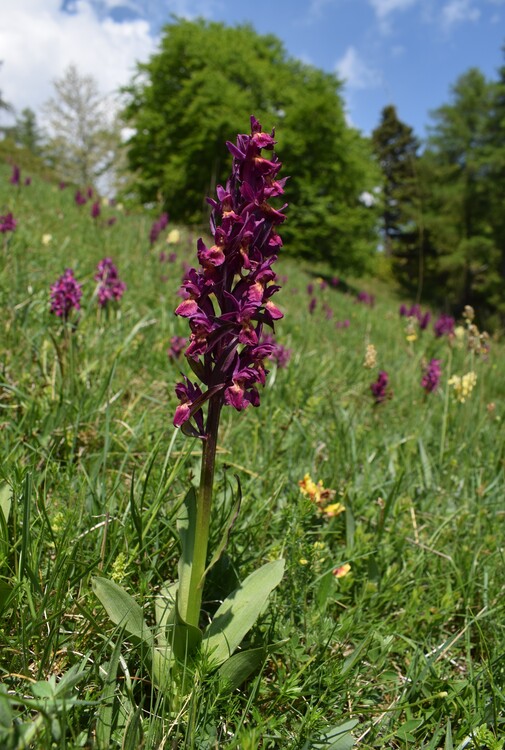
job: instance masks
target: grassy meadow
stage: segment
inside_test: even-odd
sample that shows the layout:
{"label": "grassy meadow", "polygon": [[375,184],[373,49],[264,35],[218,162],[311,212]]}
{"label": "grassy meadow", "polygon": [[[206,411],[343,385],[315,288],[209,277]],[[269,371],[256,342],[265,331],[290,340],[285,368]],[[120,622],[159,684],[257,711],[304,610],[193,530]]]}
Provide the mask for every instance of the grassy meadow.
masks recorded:
{"label": "grassy meadow", "polygon": [[[435,337],[432,327],[411,330],[397,311],[402,300],[383,281],[331,281],[340,271],[280,258],[278,272],[283,287],[275,299],[285,314],[276,327],[276,340],[292,352],[286,368],[272,363],[259,409],[224,409],[220,429],[210,550],[217,549],[240,487],[243,501],[225,552],[207,579],[203,606],[210,614],[242,578],[268,560],[285,557],[287,571],[247,642],[272,644],[259,670],[238,689],[224,692],[213,674],[203,671],[182,695],[153,686],[140,650],[120,626],[114,626],[91,589],[91,578],[100,574],[121,584],[142,605],[147,622],[152,623],[155,593],[176,575],[179,546],[174,521],[184,496],[199,472],[200,444],[173,427],[174,385],[189,366],[166,356],[172,336],[187,336],[187,321],[174,315],[184,263],[195,264],[198,232],[177,226],[175,216],[151,248],[148,235],[155,215],[126,213],[120,206],[102,206],[99,218],[90,217],[91,201],[77,207],[73,191],[35,177],[29,186],[9,184],[10,166],[0,164],[0,215],[13,212],[17,229],[0,235],[0,452],[0,747],[45,749],[172,748],[288,748],[308,750],[363,748],[500,750],[505,738],[505,378],[505,348],[492,337],[488,354],[470,351],[464,320],[458,337]],[[71,331],[49,309],[50,285],[69,267],[83,288],[78,325]],[[128,288],[116,307],[98,309],[94,276],[99,260],[111,256]],[[329,513],[298,485],[307,474],[346,509]],[[422,365],[434,358],[442,361],[440,388],[429,394],[421,387]],[[475,371],[476,385],[462,402],[449,379]],[[383,369],[389,374],[388,397],[376,405],[369,386]],[[364,367],[368,344],[376,348],[376,364]],[[373,306],[356,298],[362,289],[376,298]],[[169,231],[179,228],[179,241],[165,242]]]}

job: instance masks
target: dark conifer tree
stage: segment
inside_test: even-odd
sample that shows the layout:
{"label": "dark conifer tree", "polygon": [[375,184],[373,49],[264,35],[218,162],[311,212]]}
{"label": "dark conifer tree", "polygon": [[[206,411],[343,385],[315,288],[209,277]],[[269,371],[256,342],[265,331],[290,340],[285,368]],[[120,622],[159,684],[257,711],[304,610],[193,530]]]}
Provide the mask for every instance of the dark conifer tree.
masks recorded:
{"label": "dark conifer tree", "polygon": [[496,309],[502,281],[499,271],[499,253],[494,240],[490,219],[490,195],[494,189],[490,179],[489,126],[493,87],[475,67],[459,77],[452,89],[452,100],[435,111],[432,115],[434,122],[423,161],[427,167],[431,198],[431,209],[425,220],[436,248],[437,255],[438,285],[457,312],[465,304],[471,304],[483,311]]}
{"label": "dark conifer tree", "polygon": [[424,273],[423,246],[426,240],[423,229],[422,208],[422,198],[418,172],[419,162],[418,150],[421,145],[412,128],[400,120],[393,105],[388,105],[382,111],[380,123],[372,134],[372,145],[383,175],[382,229],[385,254],[392,258],[392,266],[395,274],[403,285],[420,297],[422,289]]}
{"label": "dark conifer tree", "polygon": [[[488,125],[485,148],[489,174],[489,199],[490,221],[492,227],[493,237],[500,256],[499,269],[502,285],[505,281],[505,213],[503,203],[505,192],[505,61],[498,71],[498,79],[492,86],[491,110]],[[505,301],[500,291],[499,300],[502,317],[505,317]],[[502,48],[505,59],[505,44]]]}

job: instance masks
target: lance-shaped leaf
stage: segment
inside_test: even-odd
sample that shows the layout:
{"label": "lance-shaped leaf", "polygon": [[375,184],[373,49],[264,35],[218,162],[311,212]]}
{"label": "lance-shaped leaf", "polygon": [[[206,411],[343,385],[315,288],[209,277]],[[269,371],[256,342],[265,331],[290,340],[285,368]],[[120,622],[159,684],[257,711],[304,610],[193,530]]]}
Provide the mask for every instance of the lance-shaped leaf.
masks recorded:
{"label": "lance-shaped leaf", "polygon": [[123,627],[127,633],[145,643],[152,644],[153,638],[151,631],[144,619],[142,609],[132,596],[116,583],[105,578],[94,577],[92,581],[92,589],[102,604],[113,623]]}
{"label": "lance-shaped leaf", "polygon": [[196,515],[196,494],[193,487],[188,492],[180,509],[177,521],[177,529],[179,533],[181,542],[181,555],[178,565],[178,571],[179,575],[177,599],[179,612],[182,619],[185,620],[186,616],[190,591],[191,574],[193,561],[193,554],[195,539]]}
{"label": "lance-shaped leaf", "polygon": [[215,667],[224,663],[234,652],[256,621],[264,607],[272,590],[280,583],[283,575],[285,562],[282,558],[266,564],[248,576],[241,585],[231,595],[227,597],[218,609],[204,636],[202,644],[202,651],[207,654],[211,665]]}
{"label": "lance-shaped leaf", "polygon": [[219,690],[221,693],[234,691],[237,688],[254,672],[258,670],[265,660],[267,653],[266,647],[260,647],[254,649],[238,652],[225,661],[219,669],[218,673],[219,677]]}

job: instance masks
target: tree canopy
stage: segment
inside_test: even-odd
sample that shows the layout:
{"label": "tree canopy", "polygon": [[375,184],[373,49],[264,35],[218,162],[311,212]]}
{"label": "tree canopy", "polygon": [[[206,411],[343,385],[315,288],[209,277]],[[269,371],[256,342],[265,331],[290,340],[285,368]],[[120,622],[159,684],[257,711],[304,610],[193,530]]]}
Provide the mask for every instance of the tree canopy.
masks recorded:
{"label": "tree canopy", "polygon": [[176,19],[164,29],[159,50],[147,63],[140,64],[137,75],[128,88],[125,116],[135,133],[128,142],[129,166],[136,174],[135,195],[143,203],[158,201],[177,220],[200,224],[207,215],[206,196],[214,193],[216,185],[225,181],[230,167],[230,158],[224,142],[247,130],[250,115],[254,114],[266,131],[276,127],[277,150],[290,178],[286,186],[286,197],[291,206],[284,234],[287,249],[315,260],[326,258],[342,269],[363,270],[375,250],[376,210],[359,199],[362,194],[373,189],[378,178],[371,160],[368,142],[346,124],[339,80],[334,76],[288,57],[279,39],[272,35],[259,35],[248,25],[229,27],[219,23]]}
{"label": "tree canopy", "polygon": [[49,136],[45,151],[46,159],[59,173],[65,179],[77,184],[95,184],[97,178],[109,169],[115,154],[119,133],[114,124],[114,115],[99,91],[98,84],[92,76],[81,74],[75,65],[69,65],[60,79],[54,81],[54,95],[45,105],[45,112],[48,120]]}
{"label": "tree canopy", "polygon": [[417,154],[418,142],[411,128],[398,120],[393,107],[384,109],[381,122],[373,134],[374,148],[383,172],[384,196],[383,230],[392,256],[392,268],[403,287],[410,292],[458,313],[466,303],[476,307],[480,318],[492,324],[505,323],[505,303],[503,292],[505,277],[505,146],[505,66],[500,69],[498,81],[488,81],[479,69],[472,68],[458,78],[451,88],[449,101],[431,114],[432,122],[423,154]]}

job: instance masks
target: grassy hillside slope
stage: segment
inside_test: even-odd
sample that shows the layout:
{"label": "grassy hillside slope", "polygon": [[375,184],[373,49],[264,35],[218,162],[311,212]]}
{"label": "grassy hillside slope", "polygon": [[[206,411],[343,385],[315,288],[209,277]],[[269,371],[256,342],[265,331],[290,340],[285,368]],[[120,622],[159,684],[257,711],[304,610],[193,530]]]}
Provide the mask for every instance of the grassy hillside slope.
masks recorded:
{"label": "grassy hillside slope", "polygon": [[[199,444],[173,428],[174,384],[190,367],[166,355],[173,336],[187,336],[186,321],[173,315],[184,263],[194,264],[197,235],[171,221],[152,247],[148,239],[153,216],[125,213],[120,206],[103,206],[97,219],[90,214],[94,197],[78,207],[72,191],[34,177],[30,186],[9,184],[10,168],[0,165],[0,215],[14,214],[16,230],[0,234],[0,644],[0,746],[10,748],[339,748],[501,748],[505,733],[504,442],[505,351],[498,341],[479,354],[463,320],[456,335],[435,337],[432,321],[426,330],[398,315],[398,301],[373,280],[350,283],[338,278],[338,270],[279,260],[282,290],[275,299],[286,315],[277,325],[276,340],[292,352],[286,367],[272,363],[259,408],[240,413],[225,408],[220,435],[211,548],[219,543],[240,482],[244,499],[224,557],[209,579],[204,598],[209,612],[250,571],[281,554],[287,561],[286,574],[250,643],[261,637],[275,645],[258,674],[231,695],[220,695],[213,677],[204,677],[187,696],[164,694],[152,687],[138,649],[111,623],[92,592],[89,578],[100,573],[120,583],[141,603],[151,623],[154,595],[164,581],[174,579],[179,551],[175,529],[176,512],[199,467]],[[50,311],[50,287],[68,267],[82,285],[81,309],[66,327]],[[99,260],[111,256],[128,288],[120,302],[106,311],[98,309],[94,276]],[[346,509],[328,514],[315,489],[303,495],[299,484],[306,474],[335,493],[330,500]],[[441,382],[433,393],[421,387],[424,366],[434,358],[441,362]],[[382,370],[389,375],[385,398],[377,404],[370,387]],[[474,371],[476,386],[466,396],[448,381]]]}

